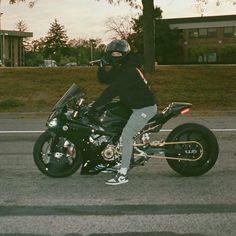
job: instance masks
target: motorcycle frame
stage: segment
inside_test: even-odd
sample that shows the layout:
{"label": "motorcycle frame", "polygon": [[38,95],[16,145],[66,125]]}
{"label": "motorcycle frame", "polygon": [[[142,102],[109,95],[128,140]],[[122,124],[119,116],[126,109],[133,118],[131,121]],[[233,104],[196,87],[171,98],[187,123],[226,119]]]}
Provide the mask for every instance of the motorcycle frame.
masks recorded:
{"label": "motorcycle frame", "polygon": [[[144,134],[149,132],[154,133],[158,133],[163,125],[171,118],[177,116],[185,109],[189,109],[193,105],[189,103],[179,103],[175,102],[177,103],[172,103],[154,118],[150,120],[150,121],[145,127],[137,136],[140,136]],[[195,159],[184,158],[178,157],[172,157],[156,155],[149,155],[143,151],[139,149],[137,150],[142,154],[133,154],[136,156],[143,156],[148,158],[167,159],[175,160],[180,161],[186,161],[193,162],[197,161],[202,158],[203,154],[203,149],[202,145],[198,142],[194,141],[176,142],[164,142],[166,141],[155,144],[153,146],[151,141],[150,145],[152,147],[163,147],[168,145],[191,144],[196,144],[200,146],[201,150],[200,156]],[[114,137],[115,135],[111,133],[95,130],[88,125],[85,125],[73,119],[68,120],[67,116],[62,113],[61,118],[65,121],[69,121],[70,125],[69,125],[71,130],[72,126],[74,131],[83,128],[86,134],[93,133],[102,134],[110,136],[110,135]],[[63,127],[58,126],[54,128],[49,128],[50,131],[54,131],[55,133],[60,134],[65,137],[67,132],[63,131]],[[136,148],[145,146],[145,144],[134,144],[135,149]],[[78,137],[76,133],[74,133],[73,138],[70,136],[75,142]],[[80,102],[78,105],[81,106],[84,100],[82,98]],[[75,118],[77,116],[74,114]],[[51,120],[50,118],[47,120]],[[86,144],[84,147],[85,148]]]}

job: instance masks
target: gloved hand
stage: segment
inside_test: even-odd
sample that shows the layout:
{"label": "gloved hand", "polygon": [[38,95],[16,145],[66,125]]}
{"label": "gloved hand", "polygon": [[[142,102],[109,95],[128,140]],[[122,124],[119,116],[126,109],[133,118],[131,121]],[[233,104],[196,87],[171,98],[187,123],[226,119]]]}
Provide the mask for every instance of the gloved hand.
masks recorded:
{"label": "gloved hand", "polygon": [[101,58],[100,61],[99,67],[102,68],[107,65],[109,65],[109,64],[106,60],[105,58]]}

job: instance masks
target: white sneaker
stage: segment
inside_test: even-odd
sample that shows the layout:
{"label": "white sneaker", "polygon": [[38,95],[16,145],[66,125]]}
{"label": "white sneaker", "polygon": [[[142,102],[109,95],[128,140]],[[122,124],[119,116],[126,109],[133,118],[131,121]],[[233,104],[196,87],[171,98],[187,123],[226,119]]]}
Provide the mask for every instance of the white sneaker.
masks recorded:
{"label": "white sneaker", "polygon": [[115,177],[106,181],[105,184],[110,185],[118,185],[123,184],[128,182],[128,175],[126,174],[127,175],[121,174],[119,171],[115,176]]}

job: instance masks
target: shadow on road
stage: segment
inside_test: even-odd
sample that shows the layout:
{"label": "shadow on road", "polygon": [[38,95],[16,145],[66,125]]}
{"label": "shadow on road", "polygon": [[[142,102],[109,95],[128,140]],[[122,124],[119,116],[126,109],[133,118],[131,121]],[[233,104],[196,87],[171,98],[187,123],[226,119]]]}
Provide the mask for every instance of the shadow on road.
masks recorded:
{"label": "shadow on road", "polygon": [[[179,234],[171,232],[127,232],[123,233],[98,233],[87,235],[90,236],[134,236],[138,235],[143,236],[205,236],[202,234],[183,234]],[[0,234],[0,236],[50,236],[52,235],[46,234],[28,234],[10,233],[8,234]],[[65,236],[84,236],[81,234],[75,233],[71,233],[69,234],[65,234]]]}
{"label": "shadow on road", "polygon": [[[122,233],[106,234],[91,234],[88,236],[134,236],[138,235],[143,236],[205,236],[202,234],[179,234],[171,232],[131,232],[127,233]],[[76,236],[76,234],[68,234],[70,235],[65,235],[68,236]]]}

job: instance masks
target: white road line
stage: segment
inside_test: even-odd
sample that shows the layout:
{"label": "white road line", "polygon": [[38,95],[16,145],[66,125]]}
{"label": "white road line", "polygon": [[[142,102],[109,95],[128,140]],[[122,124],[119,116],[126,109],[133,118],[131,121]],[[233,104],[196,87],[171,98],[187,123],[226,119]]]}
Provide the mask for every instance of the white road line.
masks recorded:
{"label": "white road line", "polygon": [[[236,132],[236,129],[222,129],[224,128],[218,129],[214,128],[209,130],[212,130],[210,131],[217,132]],[[160,132],[170,132],[173,130],[171,129],[164,129],[160,130]]]}
{"label": "white road line", "polygon": [[42,133],[45,131],[0,131],[0,134],[20,134],[23,133],[21,134],[28,133]]}
{"label": "white road line", "polygon": [[212,131],[219,132],[236,132],[236,129],[211,129]]}
{"label": "white road line", "polygon": [[[11,131],[5,130],[7,131],[0,131],[0,134],[25,134],[30,133],[28,134],[39,133],[43,133],[44,131],[37,130],[33,131],[26,130],[24,131]],[[226,129],[220,128],[222,129],[217,129],[213,128],[212,130],[211,128],[211,131],[216,132],[236,132],[236,129]],[[170,132],[173,130],[171,129],[164,129],[160,130],[160,132]]]}

